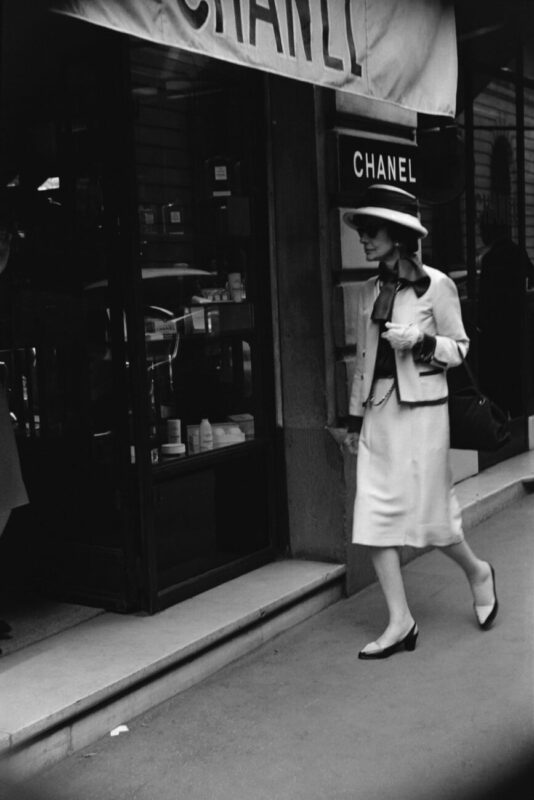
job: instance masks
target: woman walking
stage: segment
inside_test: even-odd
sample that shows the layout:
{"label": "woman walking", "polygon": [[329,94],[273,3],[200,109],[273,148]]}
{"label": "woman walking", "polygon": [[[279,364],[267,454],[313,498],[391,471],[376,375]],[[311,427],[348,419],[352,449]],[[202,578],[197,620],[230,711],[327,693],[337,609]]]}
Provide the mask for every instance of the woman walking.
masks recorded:
{"label": "woman walking", "polygon": [[357,316],[357,357],[350,401],[350,422],[345,444],[353,452],[358,451],[357,484],[353,526],[353,542],[370,547],[373,565],[386,601],[389,617],[386,629],[359,653],[361,659],[383,659],[403,649],[415,650],[419,630],[409,607],[402,579],[399,550],[404,545],[421,548],[435,545],[456,562],[465,573],[473,595],[475,616],[481,630],[489,629],[498,611],[494,570],[489,563],[477,557],[464,539],[460,509],[453,489],[449,458],[449,432],[446,369],[459,365],[467,353],[469,341],[464,330],[457,290],[452,280],[441,271],[422,265],[417,256],[419,240],[428,233],[419,220],[417,199],[409,193],[391,186],[373,185],[368,190],[360,208],[344,214],[344,222],[358,231],[368,262],[379,261],[379,275],[361,286]]}

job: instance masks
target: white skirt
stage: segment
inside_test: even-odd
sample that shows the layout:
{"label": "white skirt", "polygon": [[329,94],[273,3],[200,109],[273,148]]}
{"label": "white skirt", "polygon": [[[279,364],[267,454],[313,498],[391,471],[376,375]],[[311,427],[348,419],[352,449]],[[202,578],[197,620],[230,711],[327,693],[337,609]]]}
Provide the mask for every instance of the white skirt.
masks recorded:
{"label": "white skirt", "polygon": [[[353,523],[353,543],[383,547],[408,545],[413,547],[446,546],[463,541],[461,512],[453,487],[449,456],[449,424],[447,403],[437,405],[411,406],[399,403],[394,390],[384,403],[366,408],[358,449],[356,494]],[[386,396],[392,380],[377,380],[374,390],[375,403]]]}

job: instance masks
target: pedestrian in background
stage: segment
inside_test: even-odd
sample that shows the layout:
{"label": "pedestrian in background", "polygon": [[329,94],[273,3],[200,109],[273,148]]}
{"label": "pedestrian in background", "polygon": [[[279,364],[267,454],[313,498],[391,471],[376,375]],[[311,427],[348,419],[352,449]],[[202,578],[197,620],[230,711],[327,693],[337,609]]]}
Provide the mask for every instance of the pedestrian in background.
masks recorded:
{"label": "pedestrian in background", "polygon": [[523,412],[523,390],[524,374],[521,343],[526,334],[524,317],[521,311],[527,285],[534,285],[534,267],[526,251],[511,238],[510,225],[489,207],[485,207],[479,221],[481,235],[484,247],[478,258],[479,277],[478,324],[481,332],[478,354],[478,377],[481,388],[495,402],[512,417],[519,417]]}
{"label": "pedestrian in background", "polygon": [[[4,531],[12,509],[27,503],[28,499],[21,472],[18,453],[8,404],[6,388],[4,384],[7,379],[7,370],[0,360],[0,537]],[[12,238],[14,233],[13,224],[8,213],[0,211],[0,275],[5,270],[9,258]],[[0,639],[10,637],[11,627],[7,621],[0,619]]]}
{"label": "pedestrian in background", "polygon": [[486,630],[494,622],[498,607],[493,566],[477,557],[464,539],[460,508],[453,489],[449,455],[449,435],[447,369],[459,365],[468,352],[469,342],[462,322],[459,298],[454,282],[441,271],[422,265],[418,257],[419,240],[428,233],[419,220],[417,199],[406,191],[385,185],[370,186],[360,207],[344,214],[344,222],[357,231],[369,262],[379,262],[379,274],[361,285],[356,323],[357,339],[356,367],[351,392],[349,425],[345,443],[350,452],[357,452],[357,484],[353,524],[353,543],[369,546],[373,565],[386,600],[389,616],[387,628],[358,654],[361,659],[383,659],[403,649],[414,651],[419,631],[408,604],[401,573],[400,547],[439,547],[464,570],[473,595],[475,616],[480,628]]}

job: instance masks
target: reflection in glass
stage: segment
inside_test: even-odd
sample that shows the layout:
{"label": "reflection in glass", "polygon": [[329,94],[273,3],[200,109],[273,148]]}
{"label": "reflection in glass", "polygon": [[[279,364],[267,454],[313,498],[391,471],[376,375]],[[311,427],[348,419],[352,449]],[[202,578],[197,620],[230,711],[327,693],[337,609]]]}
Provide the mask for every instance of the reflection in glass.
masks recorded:
{"label": "reflection in glass", "polygon": [[[159,442],[159,456],[168,461],[173,455],[167,435],[166,419],[179,419],[188,457],[201,452],[198,433],[201,420],[209,420],[214,449],[241,443],[254,436],[254,314],[249,283],[252,250],[251,191],[247,155],[253,137],[247,134],[252,125],[247,107],[256,83],[248,71],[192,54],[131,41],[132,92],[136,108],[135,145],[144,322],[147,360],[151,442]],[[160,459],[151,445],[151,460],[155,463]]]}

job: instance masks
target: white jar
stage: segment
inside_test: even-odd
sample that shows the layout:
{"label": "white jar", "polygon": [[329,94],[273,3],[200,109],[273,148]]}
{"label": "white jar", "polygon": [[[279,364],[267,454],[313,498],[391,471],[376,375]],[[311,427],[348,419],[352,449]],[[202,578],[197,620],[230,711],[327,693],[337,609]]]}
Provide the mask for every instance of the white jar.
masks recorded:
{"label": "white jar", "polygon": [[199,443],[201,452],[213,449],[213,437],[212,426],[207,418],[202,418],[199,429]]}

